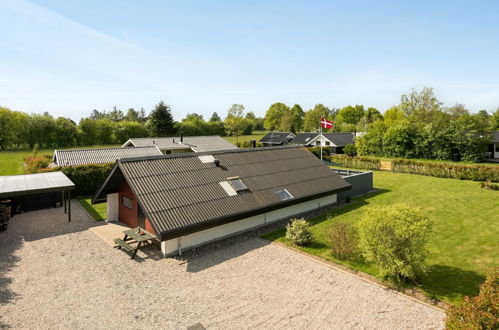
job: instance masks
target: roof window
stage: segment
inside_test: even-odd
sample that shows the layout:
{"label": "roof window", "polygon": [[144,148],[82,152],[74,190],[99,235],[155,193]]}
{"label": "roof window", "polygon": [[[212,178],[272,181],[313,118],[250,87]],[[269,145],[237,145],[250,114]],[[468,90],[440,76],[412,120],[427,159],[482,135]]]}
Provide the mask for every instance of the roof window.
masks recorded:
{"label": "roof window", "polygon": [[215,159],[212,155],[201,155],[203,156],[198,156],[199,160],[203,163],[213,163]]}
{"label": "roof window", "polygon": [[229,177],[227,179],[230,184],[236,192],[245,191],[243,190],[248,190],[248,188],[239,177]]}
{"label": "roof window", "polygon": [[295,198],[286,190],[288,189],[284,189],[282,190],[276,191],[276,193],[281,200],[282,201],[283,201]]}

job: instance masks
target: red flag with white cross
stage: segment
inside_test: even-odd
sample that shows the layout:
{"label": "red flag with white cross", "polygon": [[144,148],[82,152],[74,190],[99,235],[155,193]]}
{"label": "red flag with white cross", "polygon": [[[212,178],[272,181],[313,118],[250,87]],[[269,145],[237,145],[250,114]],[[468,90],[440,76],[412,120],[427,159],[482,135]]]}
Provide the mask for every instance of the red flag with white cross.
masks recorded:
{"label": "red flag with white cross", "polygon": [[332,129],[333,127],[333,122],[328,120],[324,118],[321,118],[320,124],[322,128],[328,129]]}

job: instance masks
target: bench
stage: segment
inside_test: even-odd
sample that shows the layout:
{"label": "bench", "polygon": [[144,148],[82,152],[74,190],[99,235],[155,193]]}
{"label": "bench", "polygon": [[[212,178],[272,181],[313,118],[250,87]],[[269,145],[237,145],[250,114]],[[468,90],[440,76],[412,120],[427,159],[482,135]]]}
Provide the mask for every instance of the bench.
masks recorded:
{"label": "bench", "polygon": [[135,248],[134,248],[123,240],[118,238],[116,239],[114,239],[114,244],[115,242],[117,244],[116,248],[121,249],[123,248],[124,249],[128,252],[131,252],[135,250]]}

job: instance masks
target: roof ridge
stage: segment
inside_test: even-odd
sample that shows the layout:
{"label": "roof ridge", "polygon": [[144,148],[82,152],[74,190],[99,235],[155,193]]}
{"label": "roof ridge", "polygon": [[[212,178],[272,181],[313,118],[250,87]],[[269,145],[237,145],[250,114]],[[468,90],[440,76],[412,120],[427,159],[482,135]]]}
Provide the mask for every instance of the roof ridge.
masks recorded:
{"label": "roof ridge", "polygon": [[121,163],[143,161],[147,160],[166,159],[196,157],[204,155],[213,155],[235,153],[240,153],[256,151],[269,151],[279,149],[283,149],[304,148],[298,145],[286,145],[284,146],[263,147],[251,148],[245,148],[225,150],[211,151],[202,152],[196,153],[184,153],[161,155],[153,156],[149,156],[129,158],[122,158],[117,161]]}
{"label": "roof ridge", "polygon": [[140,146],[138,147],[131,148],[127,147],[123,147],[105,148],[96,148],[76,149],[55,149],[54,152],[69,152],[84,151],[88,151],[107,150],[120,150],[129,149],[131,150],[139,148],[158,148],[155,146]]}

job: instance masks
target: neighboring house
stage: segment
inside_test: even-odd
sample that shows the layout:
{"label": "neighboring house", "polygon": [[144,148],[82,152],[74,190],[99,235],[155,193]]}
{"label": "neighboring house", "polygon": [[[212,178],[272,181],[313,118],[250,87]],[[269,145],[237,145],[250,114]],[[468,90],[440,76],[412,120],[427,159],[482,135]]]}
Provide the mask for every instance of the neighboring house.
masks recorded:
{"label": "neighboring house", "polygon": [[499,159],[499,130],[495,130],[497,131],[493,131],[492,136],[491,142],[489,145],[487,154],[488,158],[492,158]]}
{"label": "neighboring house", "polygon": [[92,164],[99,164],[114,163],[117,159],[124,158],[140,157],[149,156],[162,155],[161,151],[155,146],[150,147],[130,148],[113,148],[91,149],[60,150],[55,150],[53,157],[53,166],[62,166],[60,167],[70,166]]}
{"label": "neighboring house", "polygon": [[259,142],[263,144],[263,146],[275,146],[284,145],[290,143],[296,135],[290,132],[270,132],[265,135],[265,136],[261,138]]}
{"label": "neighboring house", "polygon": [[123,144],[123,147],[157,146],[164,154],[191,152],[203,152],[238,149],[238,148],[223,138],[217,135],[211,136],[181,136],[177,137],[163,137],[141,138],[134,138],[130,139]]}
{"label": "neighboring house", "polygon": [[296,136],[291,142],[291,144],[294,144],[308,146],[309,143],[319,135],[319,133],[300,133],[296,135]]}
{"label": "neighboring house", "polygon": [[161,243],[162,252],[166,256],[179,253],[183,250],[296,215],[336,203],[338,193],[350,189],[351,185],[303,147],[287,147],[244,149],[197,154],[190,153],[118,160],[115,166],[92,200],[93,204],[108,199],[108,221],[118,220],[132,227],[139,226],[156,234]]}
{"label": "neighboring house", "polygon": [[343,148],[348,144],[355,144],[355,134],[351,132],[339,132],[337,133],[302,133],[298,134],[296,138],[291,142],[294,144],[302,144],[306,146],[323,146],[332,147],[332,153],[343,153]]}

